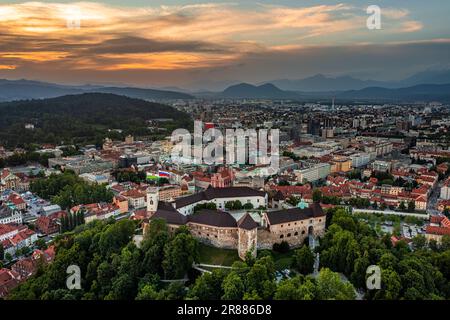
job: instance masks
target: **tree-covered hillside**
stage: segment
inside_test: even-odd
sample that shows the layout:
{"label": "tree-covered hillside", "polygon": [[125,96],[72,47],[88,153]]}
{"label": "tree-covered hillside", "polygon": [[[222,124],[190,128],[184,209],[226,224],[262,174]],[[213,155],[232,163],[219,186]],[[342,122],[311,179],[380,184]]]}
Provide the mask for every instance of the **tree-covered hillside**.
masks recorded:
{"label": "tree-covered hillside", "polygon": [[[9,102],[0,104],[0,145],[5,145],[11,147],[22,146],[33,143],[53,143],[58,144],[65,143],[82,144],[95,143],[99,144],[105,137],[122,138],[128,134],[140,136],[154,135],[155,133],[148,129],[148,120],[159,118],[172,118],[173,122],[163,122],[168,134],[174,129],[182,127],[187,128],[192,125],[190,117],[184,113],[177,110],[170,106],[112,94],[102,93],[88,93],[90,94],[71,95],[49,99]],[[33,124],[35,129],[25,129],[25,124]],[[107,131],[110,129],[119,129],[123,132]]]}

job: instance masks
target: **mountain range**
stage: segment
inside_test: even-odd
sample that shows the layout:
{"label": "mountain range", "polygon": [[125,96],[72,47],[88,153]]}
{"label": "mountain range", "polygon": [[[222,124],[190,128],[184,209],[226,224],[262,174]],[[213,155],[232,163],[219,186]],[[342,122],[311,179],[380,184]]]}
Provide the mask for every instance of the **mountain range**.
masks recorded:
{"label": "mountain range", "polygon": [[285,79],[268,81],[260,84],[271,83],[283,90],[296,91],[316,92],[325,91],[335,91],[358,90],[370,87],[397,88],[401,88],[413,86],[421,84],[445,84],[450,83],[450,70],[427,70],[413,75],[400,81],[387,81],[365,80],[358,79],[347,75],[335,77],[329,77],[319,74],[302,79],[293,80]]}
{"label": "mountain range", "polygon": [[160,89],[153,89],[122,86],[98,85],[65,85],[27,80],[0,80],[0,101],[26,100],[52,98],[61,96],[88,93],[108,93],[146,100],[185,99],[204,98],[225,98],[240,99],[244,98],[263,99],[285,99],[303,101],[330,99],[334,96],[338,99],[353,101],[371,101],[375,100],[412,102],[417,101],[435,101],[450,102],[450,70],[429,70],[412,75],[404,80],[391,82],[371,80],[362,80],[350,76],[328,77],[320,74],[307,78],[295,80],[275,80],[255,85],[246,83],[240,83],[229,86],[222,91],[214,91],[190,92],[184,89],[176,87],[167,87]]}
{"label": "mountain range", "polygon": [[300,97],[299,93],[294,92],[286,91],[280,89],[274,85],[270,83],[265,84],[257,86],[245,83],[240,84],[231,86],[227,88],[222,92],[217,94],[218,97],[231,98],[248,98],[271,99],[296,99]]}
{"label": "mountain range", "polygon": [[298,92],[282,90],[272,84],[266,84],[258,86],[243,83],[237,85],[231,86],[215,96],[216,97],[240,99],[244,98],[253,99],[278,99],[306,101],[310,101],[334,98],[347,101],[371,101],[400,102],[435,101],[450,102],[450,84],[425,84],[402,88],[394,89],[378,87],[370,87],[359,90],[311,92]]}
{"label": "mountain range", "polygon": [[108,93],[126,96],[132,98],[137,98],[147,100],[176,99],[190,99],[194,98],[191,94],[173,91],[127,87],[112,87],[92,85],[76,86],[63,85],[51,83],[27,80],[10,80],[0,79],[0,101],[26,100],[31,99],[41,99],[58,97],[60,96],[87,93]]}

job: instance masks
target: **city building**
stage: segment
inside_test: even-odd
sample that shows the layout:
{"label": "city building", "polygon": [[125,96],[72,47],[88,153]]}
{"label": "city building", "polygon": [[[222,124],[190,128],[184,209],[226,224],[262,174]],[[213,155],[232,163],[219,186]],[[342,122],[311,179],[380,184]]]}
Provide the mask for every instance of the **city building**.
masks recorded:
{"label": "city building", "polygon": [[330,174],[331,170],[331,165],[328,163],[305,163],[305,168],[300,169],[298,170],[294,170],[294,173],[297,177],[298,182],[303,183],[310,182],[314,182],[319,180],[324,179]]}
{"label": "city building", "polygon": [[5,204],[1,206],[0,207],[0,225],[3,224],[9,224],[11,223],[22,224],[23,218],[22,213],[16,208],[13,205]]}
{"label": "city building", "polygon": [[446,200],[450,200],[450,176],[444,183],[440,190],[440,198]]}
{"label": "city building", "polygon": [[432,216],[430,222],[430,224],[426,227],[426,231],[425,235],[428,241],[433,240],[437,242],[437,243],[441,243],[442,239],[443,236],[446,235],[450,236],[450,221],[447,217],[441,216]]}

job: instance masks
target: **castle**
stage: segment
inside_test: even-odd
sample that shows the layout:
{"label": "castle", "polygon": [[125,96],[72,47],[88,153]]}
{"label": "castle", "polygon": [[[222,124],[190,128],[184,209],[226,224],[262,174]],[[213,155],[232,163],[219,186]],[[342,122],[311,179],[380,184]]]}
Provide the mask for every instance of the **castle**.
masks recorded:
{"label": "castle", "polygon": [[[255,257],[258,249],[272,249],[273,244],[285,241],[292,247],[300,247],[309,235],[319,236],[323,235],[325,228],[326,216],[319,204],[313,204],[304,208],[295,208],[272,211],[266,210],[268,203],[267,193],[246,187],[209,188],[205,191],[170,202],[160,201],[157,188],[148,188],[147,193],[147,208],[150,224],[152,220],[160,218],[165,220],[171,232],[184,225],[188,227],[194,237],[204,243],[215,247],[229,249],[237,249],[240,258],[244,259],[248,251]],[[232,213],[225,211],[225,206],[228,201],[237,201],[238,199],[242,204],[251,203],[254,208],[264,208],[261,214],[255,212],[251,213],[245,212]],[[194,208],[197,204],[216,203],[217,210],[204,209],[194,212]]]}

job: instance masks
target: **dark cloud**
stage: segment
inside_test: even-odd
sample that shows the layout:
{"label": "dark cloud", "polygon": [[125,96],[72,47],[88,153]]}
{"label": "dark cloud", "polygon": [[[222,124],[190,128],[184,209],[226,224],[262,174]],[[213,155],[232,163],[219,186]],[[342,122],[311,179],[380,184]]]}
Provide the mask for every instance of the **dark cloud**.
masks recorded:
{"label": "dark cloud", "polygon": [[222,45],[199,41],[179,41],[159,40],[130,36],[125,36],[123,37],[107,40],[94,45],[90,45],[86,48],[86,52],[98,54],[121,54],[144,53],[175,52],[192,52],[215,53],[225,53],[230,51],[230,49]]}

